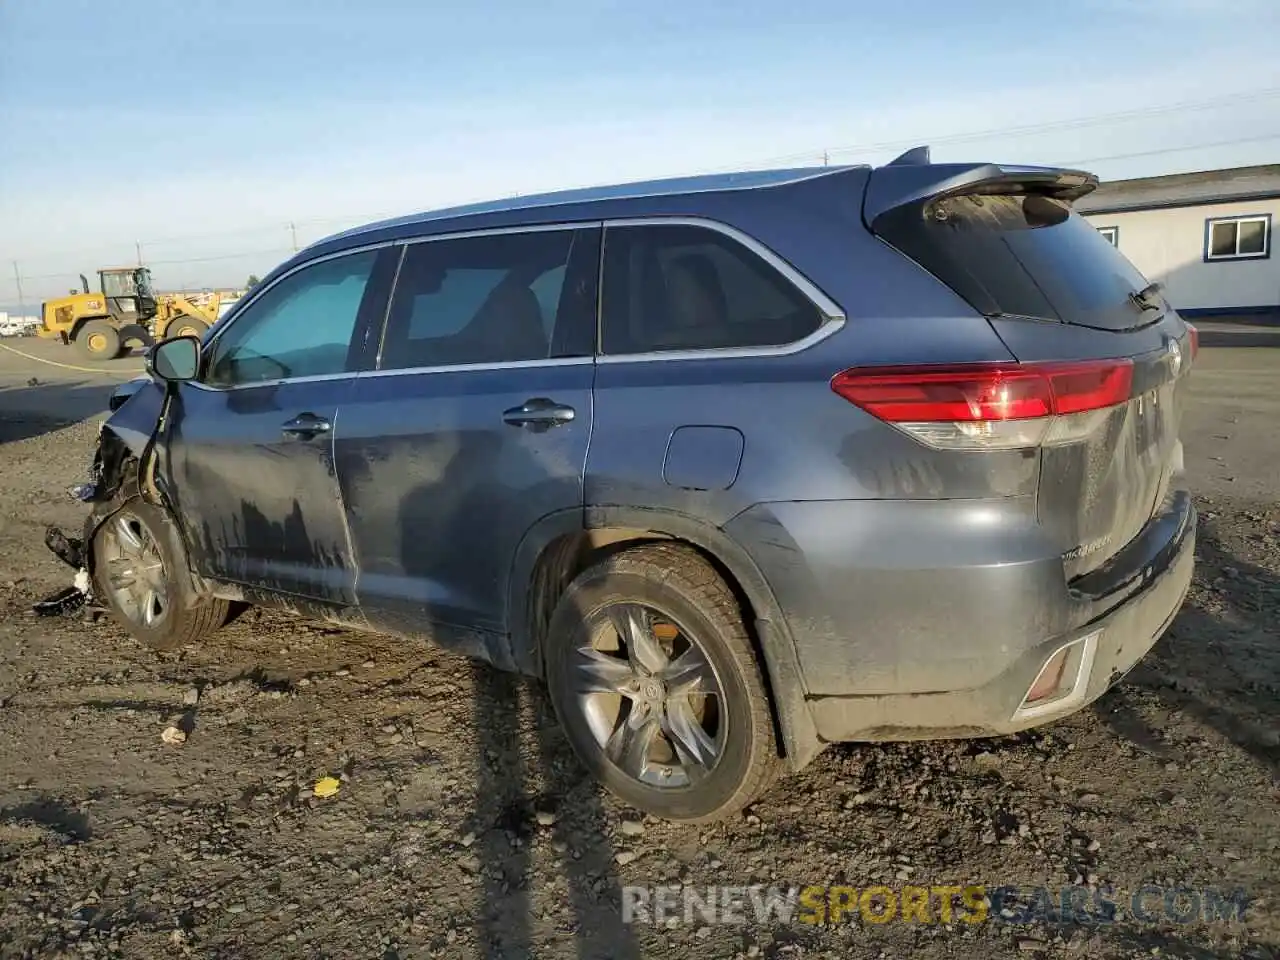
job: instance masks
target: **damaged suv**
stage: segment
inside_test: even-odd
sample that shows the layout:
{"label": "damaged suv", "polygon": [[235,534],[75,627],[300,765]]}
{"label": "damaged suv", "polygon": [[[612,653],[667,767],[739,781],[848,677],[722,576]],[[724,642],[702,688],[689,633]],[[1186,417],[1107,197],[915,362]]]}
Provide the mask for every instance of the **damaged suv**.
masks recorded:
{"label": "damaged suv", "polygon": [[138,639],[162,649],[200,640],[225,622],[232,602],[267,604],[354,627],[422,638],[544,680],[574,751],[612,791],[644,811],[685,822],[720,818],[750,802],[780,770],[803,768],[828,742],[979,736],[1017,731],[1080,710],[1123,676],[1167,628],[1190,582],[1196,514],[1183,482],[1178,420],[1196,333],[1132,265],[1071,208],[1096,180],[1073,170],[930,162],[924,150],[887,165],[774,171],[645,183],[480,204],[375,224],[320,241],[275,270],[203,338],[162,342],[103,428],[92,482],[80,494],[94,504],[80,552],[93,596]]}

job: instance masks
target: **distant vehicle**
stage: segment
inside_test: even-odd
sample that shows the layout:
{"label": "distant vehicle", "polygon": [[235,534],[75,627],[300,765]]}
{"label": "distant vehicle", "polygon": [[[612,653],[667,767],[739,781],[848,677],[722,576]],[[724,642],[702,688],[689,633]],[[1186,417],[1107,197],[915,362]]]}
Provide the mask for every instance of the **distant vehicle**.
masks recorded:
{"label": "distant vehicle", "polygon": [[624,800],[655,815],[689,822],[725,817],[760,794],[780,766],[800,770],[829,742],[998,735],[1077,712],[1126,674],[1169,625],[1191,582],[1196,515],[1183,475],[1178,420],[1197,335],[1121,254],[1071,208],[1097,181],[1079,170],[933,163],[916,151],[886,166],[785,170],[647,183],[495,202],[370,225],[320,242],[273,271],[204,340],[170,339],[149,354],[150,379],[126,385],[101,435],[93,512],[85,531],[94,592],[133,636],[162,649],[203,639],[225,622],[231,602],[265,603],[355,626],[419,636],[545,680],[557,715],[582,762]]}
{"label": "distant vehicle", "polygon": [[44,303],[41,312],[40,336],[59,339],[65,344],[74,345],[87,360],[106,360],[118,357],[132,342],[147,346],[168,336],[202,336],[219,318],[220,296],[215,293],[186,296],[175,294],[155,295],[150,272],[145,266],[99,269],[99,291],[90,293],[88,280],[81,275],[82,291]]}
{"label": "distant vehicle", "polygon": [[13,315],[6,312],[0,311],[0,336],[25,336],[32,335],[39,323],[39,319],[33,316],[19,315]]}

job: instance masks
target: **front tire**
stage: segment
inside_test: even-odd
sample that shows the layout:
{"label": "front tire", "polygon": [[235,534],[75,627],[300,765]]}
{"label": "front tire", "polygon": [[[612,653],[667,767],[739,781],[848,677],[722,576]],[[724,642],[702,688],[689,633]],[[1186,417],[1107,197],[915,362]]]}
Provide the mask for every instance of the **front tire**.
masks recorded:
{"label": "front tire", "polygon": [[631,805],[664,819],[692,823],[719,820],[743,808],[767,788],[778,770],[778,753],[767,689],[735,596],[710,564],[694,550],[677,544],[655,543],[624,550],[587,569],[568,588],[551,619],[546,650],[546,675],[553,706],[577,755],[607,788]]}
{"label": "front tire", "polygon": [[81,355],[86,359],[100,361],[113,359],[120,353],[121,345],[119,331],[106,320],[94,320],[85,324],[76,335],[75,344]]}
{"label": "front tire", "polygon": [[201,340],[208,329],[208,324],[196,318],[186,315],[181,315],[173,320],[166,329],[166,337],[193,336]]}
{"label": "front tire", "polygon": [[186,553],[176,526],[164,509],[141,499],[131,500],[99,526],[93,537],[93,565],[94,593],[102,600],[112,618],[139,641],[156,650],[174,650],[204,638],[228,622],[229,602],[196,594],[187,575]]}

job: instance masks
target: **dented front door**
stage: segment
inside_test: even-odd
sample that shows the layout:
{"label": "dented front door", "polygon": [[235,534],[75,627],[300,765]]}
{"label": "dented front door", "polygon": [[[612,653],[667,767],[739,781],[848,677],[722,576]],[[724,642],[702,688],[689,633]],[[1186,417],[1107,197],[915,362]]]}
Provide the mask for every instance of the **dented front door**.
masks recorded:
{"label": "dented front door", "polygon": [[332,458],[332,429],[338,415],[338,397],[349,381],[282,383],[220,392],[184,383],[176,400],[166,459],[177,509],[197,571],[205,576],[344,605],[354,603],[354,570]]}
{"label": "dented front door", "polygon": [[361,367],[370,329],[381,320],[398,250],[357,250],[302,264],[270,281],[207,342],[200,381],[179,386],[164,440],[169,486],[198,572],[219,579],[343,605],[354,603],[355,568],[334,466],[333,443],[341,402]]}

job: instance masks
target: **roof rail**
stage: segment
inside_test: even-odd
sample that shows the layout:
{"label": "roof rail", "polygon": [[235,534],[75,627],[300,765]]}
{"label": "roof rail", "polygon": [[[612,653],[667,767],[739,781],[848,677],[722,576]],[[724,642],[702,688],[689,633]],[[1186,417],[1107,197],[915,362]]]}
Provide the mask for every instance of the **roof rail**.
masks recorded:
{"label": "roof rail", "polygon": [[923,145],[912,148],[898,156],[887,165],[893,166],[914,165],[927,165],[931,163],[929,145]]}

